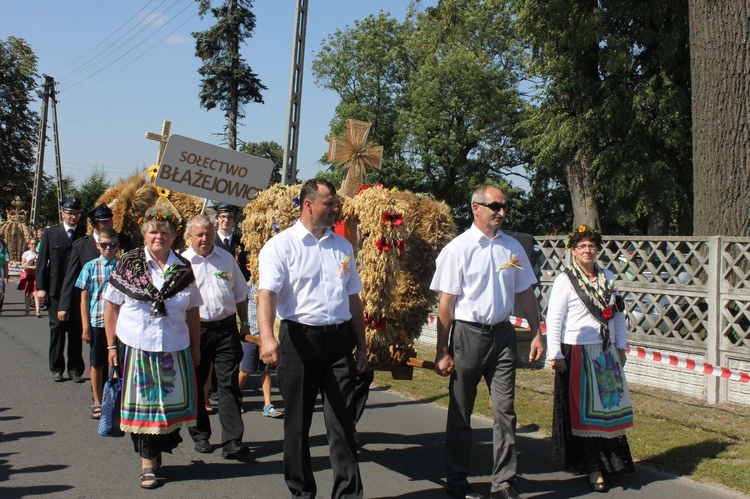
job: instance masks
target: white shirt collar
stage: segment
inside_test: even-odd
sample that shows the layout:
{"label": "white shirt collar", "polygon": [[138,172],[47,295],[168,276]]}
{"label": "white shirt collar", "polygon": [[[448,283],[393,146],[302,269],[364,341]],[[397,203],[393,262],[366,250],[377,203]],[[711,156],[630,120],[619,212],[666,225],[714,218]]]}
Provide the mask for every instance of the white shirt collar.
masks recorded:
{"label": "white shirt collar", "polygon": [[492,238],[487,237],[473,222],[471,226],[468,230],[477,241],[481,240],[483,238],[490,240],[503,236],[502,232],[499,228],[496,232],[494,237]]}
{"label": "white shirt collar", "polygon": [[[309,236],[319,240],[302,224],[301,220],[298,219],[296,223],[292,227],[299,240],[303,240],[305,237]],[[331,228],[327,228],[324,233],[320,240],[322,240],[330,236],[332,233]]]}
{"label": "white shirt collar", "polygon": [[[167,260],[165,267],[175,264],[175,265],[184,266],[184,262],[180,261],[172,250],[170,248],[170,253]],[[152,262],[158,266],[158,264],[155,259],[151,256],[150,252],[147,247],[144,247],[144,251],[146,263],[148,266]]]}

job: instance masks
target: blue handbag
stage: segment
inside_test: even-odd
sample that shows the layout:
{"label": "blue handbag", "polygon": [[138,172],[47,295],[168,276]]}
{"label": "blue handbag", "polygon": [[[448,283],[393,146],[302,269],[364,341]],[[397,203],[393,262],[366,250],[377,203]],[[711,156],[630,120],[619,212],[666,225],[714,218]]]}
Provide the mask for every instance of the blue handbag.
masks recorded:
{"label": "blue handbag", "polygon": [[124,432],[120,429],[121,387],[121,375],[119,366],[114,366],[111,369],[103,390],[103,399],[101,407],[101,415],[99,421],[98,434],[102,436],[117,437],[123,436]]}

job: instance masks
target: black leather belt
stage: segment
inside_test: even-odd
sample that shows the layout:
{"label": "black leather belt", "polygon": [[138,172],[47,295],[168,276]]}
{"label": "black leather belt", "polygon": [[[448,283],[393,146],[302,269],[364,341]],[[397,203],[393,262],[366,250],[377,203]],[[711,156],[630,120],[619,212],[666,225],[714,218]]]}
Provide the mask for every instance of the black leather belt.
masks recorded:
{"label": "black leather belt", "polygon": [[500,322],[493,325],[484,324],[476,322],[466,321],[456,319],[456,322],[460,322],[462,323],[483,331],[492,331],[497,329],[503,326],[508,323],[509,323],[509,319],[506,319]]}
{"label": "black leather belt", "polygon": [[340,324],[334,324],[318,326],[307,325],[293,321],[285,320],[287,321],[281,321],[290,325],[294,328],[306,332],[326,332],[324,333],[333,332],[337,332],[344,329],[349,327],[349,321],[346,321]]}
{"label": "black leather belt", "polygon": [[208,327],[217,327],[236,322],[236,314],[233,314],[226,318],[216,321],[201,321],[201,326]]}

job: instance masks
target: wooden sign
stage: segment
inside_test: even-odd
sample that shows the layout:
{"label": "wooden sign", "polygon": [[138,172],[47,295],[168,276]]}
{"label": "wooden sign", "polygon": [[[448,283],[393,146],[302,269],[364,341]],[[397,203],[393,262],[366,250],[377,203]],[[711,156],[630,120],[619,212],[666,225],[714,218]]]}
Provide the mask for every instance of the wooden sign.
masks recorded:
{"label": "wooden sign", "polygon": [[274,165],[271,160],[250,155],[215,145],[202,142],[179,135],[171,135],[169,139],[155,179],[155,185],[171,190],[244,207],[262,190],[268,186]]}

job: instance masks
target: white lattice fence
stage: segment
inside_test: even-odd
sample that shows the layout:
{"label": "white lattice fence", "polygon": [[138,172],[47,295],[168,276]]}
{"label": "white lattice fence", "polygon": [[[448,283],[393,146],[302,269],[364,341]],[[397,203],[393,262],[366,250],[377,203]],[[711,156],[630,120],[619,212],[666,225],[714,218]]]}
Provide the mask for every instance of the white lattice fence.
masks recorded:
{"label": "white lattice fence", "polygon": [[[747,370],[750,366],[750,238],[628,237],[605,237],[603,249],[599,256],[600,264],[617,275],[618,286],[625,298],[629,343],[734,369]],[[632,359],[626,369],[631,381],[665,388],[705,398],[710,403],[728,401],[750,405],[750,385],[719,379],[640,359]],[[545,314],[552,281],[572,257],[564,248],[565,236],[536,237],[535,256],[535,269],[540,280],[538,295],[541,309]]]}

